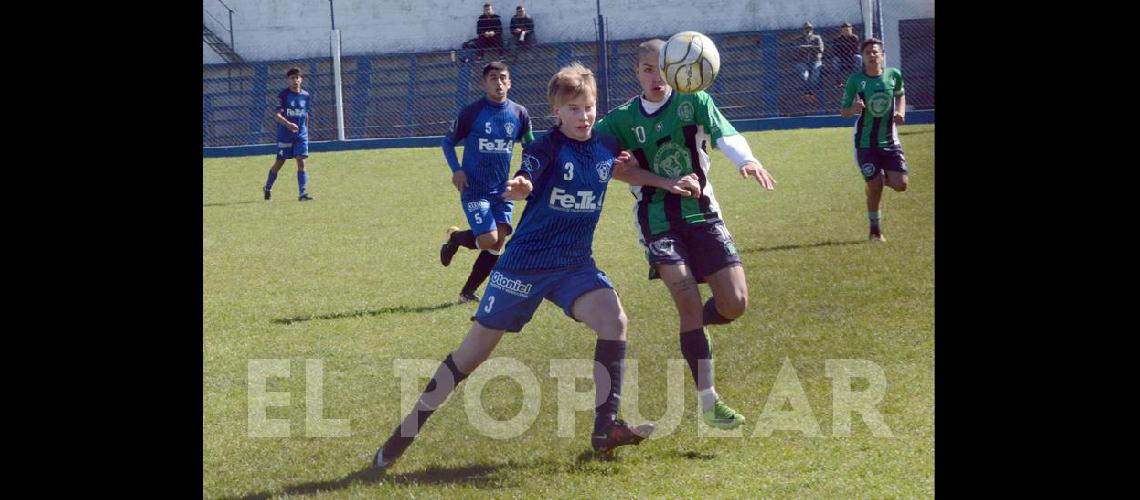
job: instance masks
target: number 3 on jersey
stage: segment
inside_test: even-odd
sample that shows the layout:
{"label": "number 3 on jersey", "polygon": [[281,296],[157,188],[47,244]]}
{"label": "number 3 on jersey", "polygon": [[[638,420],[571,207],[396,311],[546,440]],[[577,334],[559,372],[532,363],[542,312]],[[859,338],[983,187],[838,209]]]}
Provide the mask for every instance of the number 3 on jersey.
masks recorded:
{"label": "number 3 on jersey", "polygon": [[490,313],[493,306],[493,304],[495,300],[495,296],[489,296],[487,304],[484,308],[484,312]]}

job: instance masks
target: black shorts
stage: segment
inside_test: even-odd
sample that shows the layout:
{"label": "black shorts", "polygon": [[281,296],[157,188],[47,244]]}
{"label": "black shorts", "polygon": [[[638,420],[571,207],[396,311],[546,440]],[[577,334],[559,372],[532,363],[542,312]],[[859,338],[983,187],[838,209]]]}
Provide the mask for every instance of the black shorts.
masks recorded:
{"label": "black shorts", "polygon": [[698,283],[704,283],[707,276],[727,267],[742,264],[733,238],[722,221],[718,220],[714,222],[687,224],[679,229],[675,229],[653,236],[649,241],[644,243],[647,259],[650,265],[649,279],[660,278],[655,269],[658,264],[685,264]]}
{"label": "black shorts", "polygon": [[883,148],[856,148],[856,160],[865,181],[871,181],[883,171],[896,171],[904,174],[908,173],[906,161],[900,144]]}

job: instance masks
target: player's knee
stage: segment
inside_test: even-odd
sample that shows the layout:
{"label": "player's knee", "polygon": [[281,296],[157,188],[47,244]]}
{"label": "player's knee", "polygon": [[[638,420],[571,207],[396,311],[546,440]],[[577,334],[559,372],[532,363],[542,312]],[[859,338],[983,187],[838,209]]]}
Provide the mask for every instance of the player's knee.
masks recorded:
{"label": "player's knee", "polygon": [[477,237],[477,244],[480,249],[490,249],[495,247],[498,243],[498,236],[496,232],[492,231],[493,232],[483,233]]}
{"label": "player's knee", "polygon": [[899,180],[889,184],[891,188],[897,192],[902,192],[907,190],[908,185],[907,181],[903,180]]}
{"label": "player's knee", "polygon": [[488,357],[490,353],[484,354],[471,351],[465,351],[462,348],[452,353],[452,357],[456,366],[462,373],[469,374],[479,367]]}
{"label": "player's knee", "polygon": [[597,331],[599,339],[610,340],[625,340],[628,326],[628,319],[623,310],[618,314],[601,321],[597,324]]}
{"label": "player's knee", "polygon": [[718,298],[716,303],[718,312],[727,319],[733,320],[738,318],[744,314],[748,306],[748,298],[746,294],[740,293],[736,293],[729,296],[725,297],[723,302]]}

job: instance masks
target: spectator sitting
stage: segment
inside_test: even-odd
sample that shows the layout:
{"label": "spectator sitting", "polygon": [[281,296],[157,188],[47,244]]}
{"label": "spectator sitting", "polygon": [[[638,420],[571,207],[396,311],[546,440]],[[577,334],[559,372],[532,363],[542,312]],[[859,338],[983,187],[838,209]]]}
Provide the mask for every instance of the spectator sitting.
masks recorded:
{"label": "spectator sitting", "polygon": [[810,22],[806,22],[803,26],[803,36],[797,39],[799,53],[797,67],[797,72],[804,83],[804,101],[811,104],[818,102],[814,94],[818,89],[820,80],[820,72],[822,65],[822,56],[824,45],[821,37],[813,32],[814,28]]}
{"label": "spectator sitting", "polygon": [[517,58],[520,51],[524,50],[529,51],[536,43],[534,32],[534,20],[527,16],[524,6],[520,5],[516,9],[516,15],[511,18],[510,24],[511,36],[507,38],[508,50]]}
{"label": "spectator sitting", "polygon": [[479,18],[477,22],[477,37],[474,46],[478,49],[476,60],[482,60],[485,50],[489,48],[493,48],[497,49],[499,55],[502,56],[503,40],[503,30],[501,17],[494,13],[491,3],[485,3],[483,7],[484,13]]}

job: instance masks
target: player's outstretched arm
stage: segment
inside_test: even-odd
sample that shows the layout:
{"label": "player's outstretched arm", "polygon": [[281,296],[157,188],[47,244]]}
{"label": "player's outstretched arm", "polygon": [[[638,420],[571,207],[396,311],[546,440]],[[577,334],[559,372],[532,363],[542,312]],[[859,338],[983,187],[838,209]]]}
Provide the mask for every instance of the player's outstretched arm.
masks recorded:
{"label": "player's outstretched arm", "polygon": [[701,193],[699,183],[694,174],[673,179],[662,177],[640,167],[636,159],[626,151],[622,151],[615,159],[613,169],[613,177],[634,186],[650,186],[662,189],[681,196],[699,197]]}
{"label": "player's outstretched arm", "polygon": [[745,163],[740,169],[740,172],[743,178],[753,177],[767,190],[774,190],[775,182],[774,178],[757,162],[750,162]]}
{"label": "player's outstretched arm", "polygon": [[743,178],[754,178],[767,190],[774,190],[775,180],[762,166],[759,160],[754,157],[746,139],[740,133],[729,136],[724,136],[717,140],[717,147],[736,165]]}
{"label": "player's outstretched arm", "polygon": [[501,197],[504,201],[521,200],[527,198],[533,189],[533,186],[528,176],[524,174],[520,174],[507,182]]}

